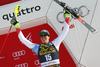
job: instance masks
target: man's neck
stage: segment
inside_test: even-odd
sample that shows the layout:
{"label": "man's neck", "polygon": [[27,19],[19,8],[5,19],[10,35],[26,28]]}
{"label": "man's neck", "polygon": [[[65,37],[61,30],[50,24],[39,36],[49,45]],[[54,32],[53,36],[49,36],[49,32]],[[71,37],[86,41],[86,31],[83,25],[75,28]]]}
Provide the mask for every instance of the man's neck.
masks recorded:
{"label": "man's neck", "polygon": [[41,43],[45,45],[49,43],[49,42],[45,43]]}

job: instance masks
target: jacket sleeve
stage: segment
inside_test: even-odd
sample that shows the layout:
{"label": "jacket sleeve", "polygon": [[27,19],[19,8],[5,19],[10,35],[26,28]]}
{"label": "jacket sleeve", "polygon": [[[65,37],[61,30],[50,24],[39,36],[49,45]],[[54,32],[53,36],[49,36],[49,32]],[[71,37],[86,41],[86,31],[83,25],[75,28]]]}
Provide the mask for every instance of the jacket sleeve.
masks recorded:
{"label": "jacket sleeve", "polygon": [[57,49],[58,51],[59,49],[59,47],[62,41],[63,41],[69,30],[69,19],[71,18],[67,17],[69,18],[65,18],[65,22],[63,31],[62,31],[58,37],[54,40],[52,42],[55,46]]}
{"label": "jacket sleeve", "polygon": [[33,43],[26,39],[20,29],[20,27],[16,28],[16,29],[18,36],[19,40],[25,45],[29,48],[31,49],[35,47],[35,43]]}

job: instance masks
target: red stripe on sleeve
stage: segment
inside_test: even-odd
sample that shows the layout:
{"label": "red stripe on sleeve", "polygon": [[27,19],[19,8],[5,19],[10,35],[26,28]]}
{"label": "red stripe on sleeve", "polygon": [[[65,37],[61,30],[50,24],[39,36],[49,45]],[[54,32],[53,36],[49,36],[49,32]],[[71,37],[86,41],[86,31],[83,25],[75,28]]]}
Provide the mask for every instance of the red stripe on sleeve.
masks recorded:
{"label": "red stripe on sleeve", "polygon": [[17,28],[16,28],[18,35],[21,30],[20,29],[20,28],[21,27]]}
{"label": "red stripe on sleeve", "polygon": [[66,22],[69,26],[70,22],[70,17],[66,18],[65,19]]}

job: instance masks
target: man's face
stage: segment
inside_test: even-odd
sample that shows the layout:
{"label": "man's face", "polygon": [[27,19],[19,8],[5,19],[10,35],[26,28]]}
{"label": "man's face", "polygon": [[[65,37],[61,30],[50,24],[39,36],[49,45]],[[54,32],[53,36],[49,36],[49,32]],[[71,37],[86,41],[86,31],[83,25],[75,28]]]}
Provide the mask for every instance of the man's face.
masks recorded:
{"label": "man's face", "polygon": [[42,34],[40,35],[42,43],[48,43],[50,38],[47,34]]}

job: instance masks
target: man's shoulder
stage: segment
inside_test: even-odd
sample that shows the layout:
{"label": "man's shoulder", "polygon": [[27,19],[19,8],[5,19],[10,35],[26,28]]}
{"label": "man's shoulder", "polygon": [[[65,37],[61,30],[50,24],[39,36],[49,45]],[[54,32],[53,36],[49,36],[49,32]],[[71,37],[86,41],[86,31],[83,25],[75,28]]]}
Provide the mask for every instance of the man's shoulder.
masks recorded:
{"label": "man's shoulder", "polygon": [[39,44],[35,44],[35,46],[31,49],[33,50],[39,48],[41,46]]}

